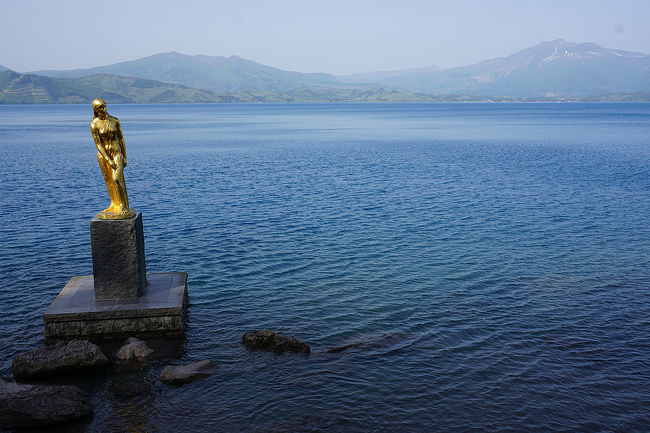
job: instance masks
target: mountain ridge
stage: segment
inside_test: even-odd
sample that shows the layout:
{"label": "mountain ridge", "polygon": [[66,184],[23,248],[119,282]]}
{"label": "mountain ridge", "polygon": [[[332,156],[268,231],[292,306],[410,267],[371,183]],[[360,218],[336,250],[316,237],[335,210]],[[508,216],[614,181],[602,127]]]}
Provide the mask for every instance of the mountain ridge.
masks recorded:
{"label": "mountain ridge", "polygon": [[445,69],[440,71],[417,73],[391,77],[378,83],[384,86],[405,91],[416,91],[430,93],[465,93],[481,96],[529,97],[536,96],[583,96],[606,93],[632,93],[650,90],[650,55],[646,54],[605,48],[593,43],[574,43],[558,39],[526,48],[508,56],[490,59],[471,65]]}
{"label": "mountain ridge", "polygon": [[78,78],[99,73],[134,77],[184,85],[195,88],[223,92],[235,92],[245,90],[276,91],[285,91],[307,86],[340,85],[336,77],[323,73],[305,73],[286,71],[236,56],[227,57],[200,55],[187,55],[173,51],[156,54],[139,59],[98,67],[65,71],[43,70],[30,73],[58,78]]}
{"label": "mountain ridge", "polygon": [[92,68],[57,71],[35,71],[49,76],[34,73],[20,74],[1,67],[0,103],[82,102],[93,92],[97,95],[110,95],[114,102],[285,102],[347,102],[504,101],[574,101],[592,98],[599,100],[646,100],[650,87],[650,54],[604,48],[594,43],[575,43],[557,39],[526,48],[508,56],[489,59],[467,66],[443,69],[433,66],[392,71],[379,71],[336,77],[330,74],[286,71],[236,56],[229,57],[181,54],[175,51],[157,54],[140,59]]}
{"label": "mountain ridge", "polygon": [[235,93],[244,91],[285,92],[305,88],[331,88],[357,86],[383,87],[404,92],[435,94],[466,94],[484,97],[569,97],[613,93],[634,93],[650,91],[650,54],[605,48],[590,42],[577,43],[556,39],[525,48],[508,56],[489,59],[470,65],[444,69],[433,66],[391,71],[375,71],[339,76],[323,73],[303,73],[278,69],[236,56],[230,57],[182,54],[174,51],[156,54],[139,59],[93,68],[62,71],[43,70],[31,73],[61,78],[81,77],[99,73],[134,77],[184,85],[189,87],[226,93]]}

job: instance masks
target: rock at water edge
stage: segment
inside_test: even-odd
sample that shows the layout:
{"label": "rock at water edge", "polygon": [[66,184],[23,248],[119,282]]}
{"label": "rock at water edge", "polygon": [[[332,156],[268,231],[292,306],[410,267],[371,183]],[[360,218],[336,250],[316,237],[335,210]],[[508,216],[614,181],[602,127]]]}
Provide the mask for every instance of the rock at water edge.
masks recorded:
{"label": "rock at water edge", "polygon": [[93,413],[92,406],[86,394],[77,387],[71,386],[25,385],[0,380],[0,428],[20,428],[40,426],[88,417]]}
{"label": "rock at water edge", "polygon": [[12,364],[14,377],[21,379],[69,373],[75,371],[80,368],[102,367],[108,364],[108,360],[97,345],[85,340],[72,340],[68,342],[59,342],[54,345],[46,346],[31,350],[23,354],[15,356]]}
{"label": "rock at water edge", "polygon": [[124,371],[137,370],[145,368],[153,352],[153,350],[149,348],[145,342],[134,337],[130,337],[123,346],[114,353],[112,359],[117,370]]}
{"label": "rock at water edge", "polygon": [[248,331],[242,338],[242,342],[249,350],[261,350],[270,351],[276,353],[282,353],[287,351],[291,351],[297,353],[310,353],[310,346],[307,344],[295,338],[278,336],[274,331],[266,329],[268,330],[258,330]]}
{"label": "rock at water edge", "polygon": [[162,372],[160,376],[161,380],[174,384],[181,384],[185,383],[214,374],[218,368],[212,361],[208,360],[201,361],[186,365],[174,366],[167,366]]}

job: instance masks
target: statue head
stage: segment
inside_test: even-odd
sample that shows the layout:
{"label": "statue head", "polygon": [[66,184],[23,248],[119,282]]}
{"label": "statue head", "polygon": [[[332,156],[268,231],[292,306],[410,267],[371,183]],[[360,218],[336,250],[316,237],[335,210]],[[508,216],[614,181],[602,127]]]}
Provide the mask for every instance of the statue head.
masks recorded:
{"label": "statue head", "polygon": [[102,114],[104,117],[107,113],[106,108],[106,102],[102,99],[97,98],[99,99],[94,99],[92,103],[93,111],[93,119],[97,118],[98,117],[103,117],[99,115]]}

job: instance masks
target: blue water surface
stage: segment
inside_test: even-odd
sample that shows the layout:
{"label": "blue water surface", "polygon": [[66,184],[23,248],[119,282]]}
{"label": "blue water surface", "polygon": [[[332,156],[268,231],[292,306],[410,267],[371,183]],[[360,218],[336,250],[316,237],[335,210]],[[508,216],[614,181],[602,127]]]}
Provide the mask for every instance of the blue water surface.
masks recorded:
{"label": "blue water surface", "polygon": [[[650,431],[650,104],[219,104],[211,105],[110,105],[109,112],[121,120],[129,158],[125,173],[131,206],[143,213],[148,272],[188,271],[190,300],[187,336],[180,357],[153,364],[138,377],[153,386],[149,392],[129,398],[116,395],[111,374],[88,380],[96,415],[91,421],[73,426],[79,431],[409,431],[413,432]],[[89,129],[92,113],[89,105],[0,106],[0,273],[0,376],[11,378],[11,358],[43,343],[42,313],[72,276],[92,274],[88,221],[109,203]],[[267,328],[307,341],[313,349],[310,356],[246,351],[238,342],[247,330]],[[157,380],[163,365],[210,359],[220,366],[218,374],[182,387],[169,386]]]}

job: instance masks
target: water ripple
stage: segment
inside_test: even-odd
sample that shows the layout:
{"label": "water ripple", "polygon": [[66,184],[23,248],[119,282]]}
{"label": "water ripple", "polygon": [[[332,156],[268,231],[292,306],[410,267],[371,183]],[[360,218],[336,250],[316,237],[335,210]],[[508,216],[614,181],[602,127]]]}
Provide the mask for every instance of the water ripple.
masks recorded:
{"label": "water ripple", "polygon": [[[185,387],[168,387],[156,379],[164,363],[154,364],[137,378],[154,384],[151,392],[128,400],[114,394],[115,379],[104,377],[84,385],[94,394],[95,418],[78,431],[170,430],[221,431],[647,431],[647,398],[650,346],[649,137],[648,104],[616,105],[348,105],[115,106],[124,128],[130,155],[126,176],[132,206],[143,212],[148,271],[189,271],[190,302],[187,337],[176,364],[210,358],[221,367],[218,374]],[[42,313],[71,276],[92,274],[87,221],[107,204],[87,128],[87,107],[69,106],[38,107],[0,106],[0,155],[6,163],[0,177],[0,187],[5,192],[0,223],[3,314],[0,338],[0,376],[10,376],[12,356],[43,343]],[[283,335],[292,335],[312,344],[310,356],[246,351],[239,343],[244,331],[268,327]],[[42,119],[53,119],[46,129],[37,125]]]}

